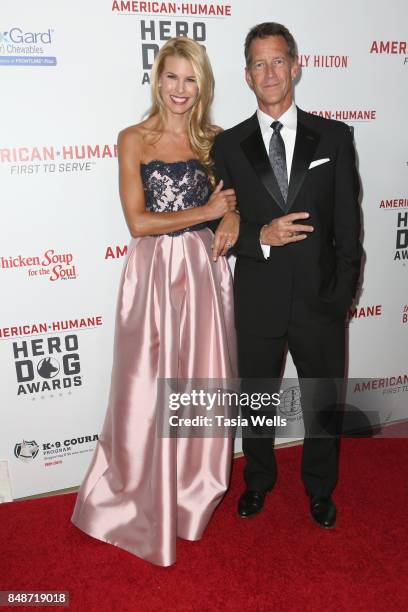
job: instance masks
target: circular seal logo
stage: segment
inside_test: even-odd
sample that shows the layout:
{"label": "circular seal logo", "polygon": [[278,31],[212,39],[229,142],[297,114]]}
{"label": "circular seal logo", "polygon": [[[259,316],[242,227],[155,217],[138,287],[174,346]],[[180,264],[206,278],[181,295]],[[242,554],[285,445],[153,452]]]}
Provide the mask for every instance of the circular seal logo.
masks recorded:
{"label": "circular seal logo", "polygon": [[296,418],[301,412],[301,394],[299,386],[296,386],[285,389],[281,395],[281,400],[279,406],[279,411],[290,419],[291,418]]}
{"label": "circular seal logo", "polygon": [[60,370],[60,366],[57,360],[51,357],[48,357],[43,359],[38,363],[37,367],[37,371],[39,375],[43,378],[47,379],[51,379],[56,377]]}
{"label": "circular seal logo", "polygon": [[35,440],[29,441],[23,441],[15,445],[14,452],[15,457],[20,460],[27,463],[33,460],[37,457],[39,451],[39,447]]}

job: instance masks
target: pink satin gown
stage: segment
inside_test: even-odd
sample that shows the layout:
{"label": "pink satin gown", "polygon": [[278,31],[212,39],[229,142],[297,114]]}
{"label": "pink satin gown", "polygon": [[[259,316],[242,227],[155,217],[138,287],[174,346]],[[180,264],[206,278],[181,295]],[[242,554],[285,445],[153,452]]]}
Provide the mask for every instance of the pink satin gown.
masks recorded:
{"label": "pink satin gown", "polygon": [[[232,454],[232,437],[196,438],[159,438],[156,429],[158,415],[157,378],[232,378],[237,376],[232,284],[231,272],[225,257],[213,262],[211,254],[212,231],[204,226],[196,226],[172,234],[132,239],[122,275],[118,297],[112,378],[108,408],[100,439],[78,495],[72,519],[76,526],[91,536],[117,546],[157,565],[168,566],[176,561],[176,537],[192,540],[199,539],[228,486]],[[197,159],[168,163],[153,161],[141,167],[147,209],[158,212],[179,210],[204,204],[208,198],[207,176]]]}

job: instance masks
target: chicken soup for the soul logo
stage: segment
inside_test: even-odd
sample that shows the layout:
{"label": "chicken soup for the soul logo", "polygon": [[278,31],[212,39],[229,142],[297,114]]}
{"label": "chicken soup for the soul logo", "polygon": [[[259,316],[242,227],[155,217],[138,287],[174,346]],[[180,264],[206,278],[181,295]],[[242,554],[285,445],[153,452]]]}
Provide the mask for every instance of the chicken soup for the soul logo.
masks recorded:
{"label": "chicken soup for the soul logo", "polygon": [[28,29],[19,24],[6,29],[0,25],[0,66],[56,66],[57,59],[52,50],[54,35],[54,30],[50,28],[39,30],[34,30]]}
{"label": "chicken soup for the soul logo", "polygon": [[100,160],[112,159],[117,158],[117,144],[63,144],[58,146],[53,145],[21,146],[0,148],[0,167],[7,168],[11,175],[18,176],[41,174],[64,174],[90,172]]}
{"label": "chicken soup for the soul logo", "polygon": [[31,278],[46,278],[52,282],[60,280],[73,280],[77,278],[78,274],[73,252],[66,252],[53,249],[48,249],[40,255],[6,255],[0,256],[0,271],[23,271]]}

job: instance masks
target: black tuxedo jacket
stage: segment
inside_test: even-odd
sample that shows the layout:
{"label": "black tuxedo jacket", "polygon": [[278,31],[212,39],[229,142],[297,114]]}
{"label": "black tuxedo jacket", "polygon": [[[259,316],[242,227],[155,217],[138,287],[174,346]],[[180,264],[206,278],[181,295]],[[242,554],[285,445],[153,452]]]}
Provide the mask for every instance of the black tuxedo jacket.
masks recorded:
{"label": "black tuxedo jacket", "polygon": [[[236,326],[246,332],[264,336],[279,336],[285,333],[293,298],[303,300],[312,315],[344,318],[355,294],[359,274],[362,249],[360,242],[359,180],[355,164],[355,154],[352,136],[348,127],[343,123],[314,116],[298,109],[297,131],[288,192],[288,212],[309,212],[309,220],[299,222],[313,225],[315,231],[302,241],[279,247],[271,247],[269,259],[264,258],[259,239],[261,227],[276,218],[285,214],[283,200],[266,152],[256,113],[252,117],[217,136],[212,151],[216,180],[223,179],[225,188],[234,187],[241,216],[240,234],[234,250],[237,257],[234,286]],[[330,160],[309,169],[310,162],[324,159]]]}

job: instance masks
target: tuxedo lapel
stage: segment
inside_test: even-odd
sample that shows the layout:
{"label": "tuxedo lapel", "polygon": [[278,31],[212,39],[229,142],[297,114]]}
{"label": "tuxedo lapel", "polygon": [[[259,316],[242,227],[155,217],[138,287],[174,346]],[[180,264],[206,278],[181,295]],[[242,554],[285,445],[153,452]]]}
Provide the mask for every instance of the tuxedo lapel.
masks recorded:
{"label": "tuxedo lapel", "polygon": [[312,160],[320,138],[319,134],[313,131],[302,122],[302,111],[298,110],[298,119],[295,145],[288,190],[287,207],[287,211],[291,208],[306,176],[310,163]]}
{"label": "tuxedo lapel", "polygon": [[282,210],[285,211],[286,207],[267,154],[263,140],[256,113],[250,120],[253,128],[248,136],[241,141],[241,147],[244,153],[263,185]]}

